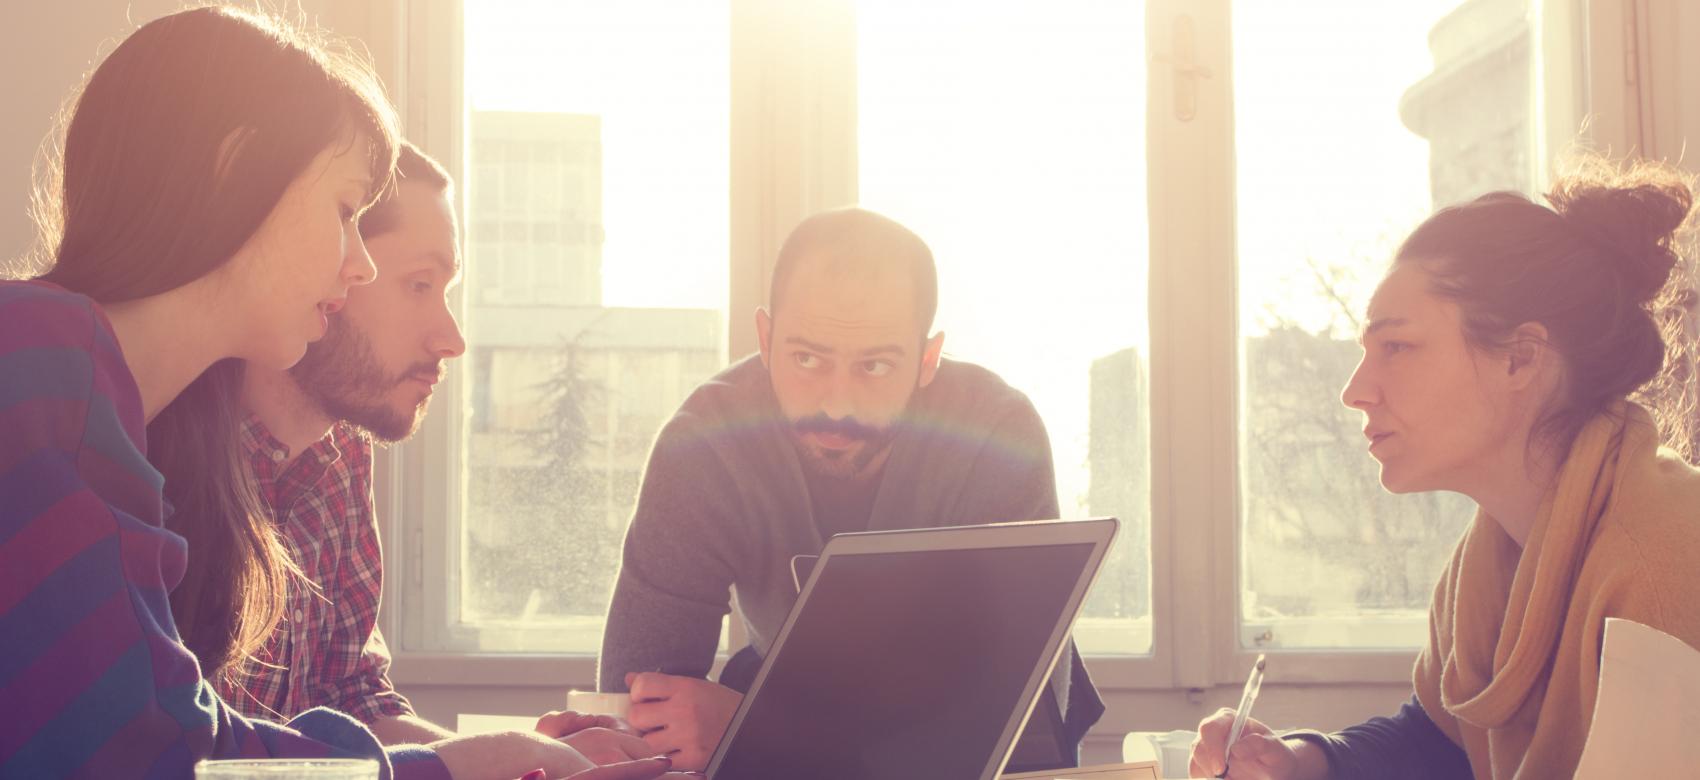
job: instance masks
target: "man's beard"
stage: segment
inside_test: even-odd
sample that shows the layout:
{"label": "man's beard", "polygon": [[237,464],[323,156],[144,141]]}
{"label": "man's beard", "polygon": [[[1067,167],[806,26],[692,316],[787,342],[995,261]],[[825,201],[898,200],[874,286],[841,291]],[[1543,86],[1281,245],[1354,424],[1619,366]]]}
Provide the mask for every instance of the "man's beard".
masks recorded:
{"label": "man's beard", "polygon": [[392,443],[408,438],[417,427],[424,408],[423,402],[404,413],[389,406],[383,401],[394,388],[414,375],[436,376],[441,369],[438,361],[418,362],[396,375],[386,374],[373,352],[370,342],[358,328],[348,323],[345,317],[331,317],[326,334],[320,341],[310,344],[302,359],[288,372],[307,399],[329,417],[358,427],[380,441]]}
{"label": "man's beard", "polygon": [[[803,467],[818,476],[848,480],[864,477],[869,467],[888,447],[895,435],[897,424],[882,428],[864,424],[852,418],[834,420],[823,414],[818,413],[792,422],[792,431]],[[841,452],[832,454],[816,451],[807,444],[807,434],[836,434],[862,443],[862,447],[853,453]]]}

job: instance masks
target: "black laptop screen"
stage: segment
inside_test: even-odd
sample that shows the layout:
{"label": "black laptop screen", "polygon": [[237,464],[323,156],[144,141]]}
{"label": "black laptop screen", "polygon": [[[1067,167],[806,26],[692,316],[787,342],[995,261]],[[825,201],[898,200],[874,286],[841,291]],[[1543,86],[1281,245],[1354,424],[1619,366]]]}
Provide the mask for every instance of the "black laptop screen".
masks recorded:
{"label": "black laptop screen", "polygon": [[768,659],[771,666],[713,779],[718,780],[770,780],[774,778],[814,778],[824,780],[977,778],[981,772],[1092,555],[1092,544],[843,555],[830,558],[781,650]]}

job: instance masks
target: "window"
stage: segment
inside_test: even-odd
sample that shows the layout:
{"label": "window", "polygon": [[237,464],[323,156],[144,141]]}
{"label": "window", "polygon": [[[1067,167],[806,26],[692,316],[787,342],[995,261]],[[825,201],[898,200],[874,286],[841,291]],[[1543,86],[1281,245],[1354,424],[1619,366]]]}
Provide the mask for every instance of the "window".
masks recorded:
{"label": "window", "polygon": [[1455,494],[1390,495],[1380,487],[1361,432],[1363,417],[1336,400],[1362,352],[1356,342],[1366,304],[1402,238],[1434,209],[1494,190],[1533,191],[1538,165],[1532,82],[1532,19],[1523,0],[1463,4],[1458,0],[1373,4],[1333,0],[1303,3],[1238,2],[1233,5],[1235,159],[1241,373],[1241,644],[1258,648],[1416,648],[1428,640],[1427,608],[1436,578],[1473,513],[1474,504]]}
{"label": "window", "polygon": [[457,551],[441,602],[448,618],[430,644],[453,650],[595,653],[637,482],[652,437],[689,391],[724,365],[727,288],[728,9],[723,2],[568,3],[483,0],[465,6],[466,167],[477,172],[466,192],[468,234],[467,291],[462,320],[470,344],[462,396],[476,400],[465,411],[455,460],[466,490],[451,514],[446,542]]}
{"label": "window", "polygon": [[1009,3],[838,0],[478,1],[465,3],[464,116],[436,107],[428,119],[464,128],[468,273],[462,314],[470,345],[451,410],[436,409],[411,451],[436,447],[399,474],[426,486],[417,506],[427,568],[400,592],[418,624],[402,650],[593,653],[642,468],[653,434],[695,385],[749,349],[747,311],[762,295],[777,244],[803,214],[855,201],[909,224],[936,254],[947,355],[988,366],[1035,401],[1050,433],[1063,515],[1117,515],[1124,529],[1075,634],[1103,687],[1206,687],[1243,681],[1242,654],[1270,648],[1289,653],[1270,680],[1404,681],[1434,581],[1473,508],[1459,497],[1385,495],[1339,391],[1357,361],[1356,322],[1400,238],[1434,208],[1494,189],[1539,190],[1553,151],[1578,129],[1584,106],[1581,22],[1568,0],[1423,0],[1403,3],[1122,0]]}
{"label": "window", "polygon": [[930,244],[940,271],[940,309],[935,329],[944,333],[946,355],[982,364],[1030,396],[1049,430],[1062,516],[1114,515],[1124,523],[1110,561],[1096,585],[1076,634],[1084,653],[1140,654],[1150,650],[1150,582],[1146,285],[1144,11],[1139,4],[1082,1],[1018,4],[913,3],[900,0],[862,0],[857,5],[860,203],[903,222]]}

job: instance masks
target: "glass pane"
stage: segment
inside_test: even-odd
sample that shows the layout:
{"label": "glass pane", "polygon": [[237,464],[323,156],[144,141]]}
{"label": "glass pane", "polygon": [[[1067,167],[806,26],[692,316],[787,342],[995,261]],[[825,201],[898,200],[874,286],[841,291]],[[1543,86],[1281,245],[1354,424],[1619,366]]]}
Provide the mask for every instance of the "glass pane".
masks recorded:
{"label": "glass pane", "polygon": [[1150,591],[1147,360],[1147,262],[1143,2],[1078,1],[1022,4],[862,0],[858,5],[860,202],[907,224],[932,246],[940,271],[940,307],[936,328],[946,333],[946,355],[985,365],[1032,399],[1046,423],[1054,453],[1062,515],[1117,515],[1124,523],[1122,534],[1076,629],[1082,651],[1099,654],[1144,653],[1150,649]]}
{"label": "glass pane", "polygon": [[1473,512],[1472,503],[1454,494],[1389,495],[1382,489],[1361,433],[1362,415],[1341,405],[1338,395],[1362,353],[1355,342],[1367,301],[1405,234],[1436,208],[1493,190],[1534,188],[1536,153],[1529,14],[1524,0],[1408,0],[1395,4],[1350,0],[1280,3],[1245,0],[1233,6],[1234,74],[1242,382],[1242,643],[1249,647],[1403,648],[1420,646],[1427,638],[1426,609],[1441,568]]}
{"label": "glass pane", "polygon": [[724,326],[728,284],[729,5],[699,0],[560,2],[553,0],[482,0],[466,3],[466,86],[469,109],[468,257],[465,326],[469,341],[468,416],[461,455],[467,489],[460,519],[461,563],[449,626],[461,645],[483,650],[595,652],[648,444],[690,390],[725,365]]}

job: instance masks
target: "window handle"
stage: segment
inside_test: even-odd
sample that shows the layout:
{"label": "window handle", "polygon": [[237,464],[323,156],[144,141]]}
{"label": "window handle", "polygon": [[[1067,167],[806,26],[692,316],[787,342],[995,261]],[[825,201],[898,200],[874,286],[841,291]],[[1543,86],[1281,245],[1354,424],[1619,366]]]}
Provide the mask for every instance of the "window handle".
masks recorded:
{"label": "window handle", "polygon": [[1197,64],[1197,52],[1195,23],[1190,15],[1182,14],[1175,17],[1171,33],[1171,54],[1156,54],[1151,57],[1151,64],[1169,65],[1173,74],[1173,110],[1176,120],[1187,122],[1196,117],[1198,102],[1198,80],[1214,77],[1213,71]]}

